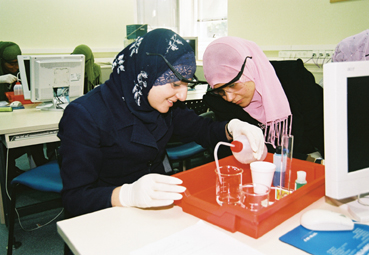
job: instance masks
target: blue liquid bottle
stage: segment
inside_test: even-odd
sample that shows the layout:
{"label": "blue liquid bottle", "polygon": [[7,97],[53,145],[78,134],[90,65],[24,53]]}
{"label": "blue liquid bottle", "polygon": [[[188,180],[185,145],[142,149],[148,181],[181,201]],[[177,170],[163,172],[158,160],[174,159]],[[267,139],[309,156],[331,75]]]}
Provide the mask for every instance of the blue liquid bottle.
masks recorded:
{"label": "blue liquid bottle", "polygon": [[282,186],[283,188],[284,184],[285,176],[285,172],[280,172],[282,171],[281,166],[281,158],[282,160],[281,153],[281,147],[277,147],[276,150],[276,151],[273,156],[273,162],[276,166],[276,169],[273,178],[273,186],[277,187]]}

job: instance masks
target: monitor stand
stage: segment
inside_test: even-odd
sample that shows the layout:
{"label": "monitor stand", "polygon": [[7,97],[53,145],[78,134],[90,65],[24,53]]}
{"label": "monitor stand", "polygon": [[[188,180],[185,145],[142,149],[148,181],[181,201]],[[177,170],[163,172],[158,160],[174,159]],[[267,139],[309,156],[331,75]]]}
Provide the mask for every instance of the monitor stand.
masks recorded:
{"label": "monitor stand", "polygon": [[355,221],[360,222],[368,222],[369,220],[369,205],[365,205],[369,203],[369,194],[365,194],[368,196],[361,195],[360,198],[360,203],[357,197],[351,197],[344,199],[334,199],[327,196],[325,196],[326,202],[329,204],[339,207],[344,211],[351,215],[351,216]]}
{"label": "monitor stand", "polygon": [[369,196],[366,196],[358,195],[358,198],[355,200],[351,202],[347,203],[348,208],[348,212],[359,222],[368,222],[369,220]]}
{"label": "monitor stand", "polygon": [[69,104],[68,103],[64,103],[54,104],[53,102],[49,101],[50,102],[45,102],[35,107],[38,109],[45,111],[64,111],[65,107]]}
{"label": "monitor stand", "polygon": [[43,103],[35,107],[38,109],[44,110],[47,111],[64,111],[64,110],[69,103],[70,102],[69,97],[69,96],[62,93],[63,94],[58,95],[57,91],[57,87],[55,90],[54,88],[54,96],[52,101],[43,102]]}

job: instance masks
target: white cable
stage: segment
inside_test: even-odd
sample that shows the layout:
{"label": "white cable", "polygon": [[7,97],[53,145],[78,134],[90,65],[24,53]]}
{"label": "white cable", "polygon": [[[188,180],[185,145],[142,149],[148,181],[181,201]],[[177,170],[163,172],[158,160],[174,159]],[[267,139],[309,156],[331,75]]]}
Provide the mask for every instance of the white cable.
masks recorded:
{"label": "white cable", "polygon": [[[57,218],[63,213],[64,209],[64,208],[52,219],[48,222],[42,225],[37,226],[37,227],[32,229],[28,229],[24,228],[21,222],[19,214],[17,208],[15,208],[15,211],[18,217],[18,220],[19,224],[24,231],[33,231],[41,228],[49,224]],[[6,162],[5,177],[5,190],[10,202],[12,200],[8,190],[8,168],[9,152],[9,148],[7,148]]]}
{"label": "white cable", "polygon": [[9,153],[9,148],[7,148],[7,152],[5,162],[6,160],[5,173],[5,191],[10,201],[11,201],[11,199],[8,189],[8,169]]}
{"label": "white cable", "polygon": [[46,223],[42,225],[38,225],[36,228],[28,229],[24,228],[21,222],[19,214],[17,209],[15,207],[15,211],[18,217],[18,221],[21,228],[25,231],[30,232],[41,228],[48,225],[56,219],[63,213],[64,209],[63,207],[62,209],[56,216]]}

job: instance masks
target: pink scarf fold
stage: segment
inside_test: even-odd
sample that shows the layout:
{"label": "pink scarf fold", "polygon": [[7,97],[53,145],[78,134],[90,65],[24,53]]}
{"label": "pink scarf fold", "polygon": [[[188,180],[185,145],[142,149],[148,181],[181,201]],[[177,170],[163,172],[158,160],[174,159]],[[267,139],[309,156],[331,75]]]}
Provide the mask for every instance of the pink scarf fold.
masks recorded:
{"label": "pink scarf fold", "polygon": [[241,80],[242,82],[253,81],[256,89],[253,97],[249,105],[243,108],[250,116],[262,123],[262,129],[264,129],[266,143],[271,143],[275,148],[275,144],[280,145],[282,135],[290,135],[292,126],[292,116],[288,100],[273,67],[263,52],[254,42],[235,37],[222,37],[209,44],[204,54],[203,61],[203,68],[205,77],[211,87],[214,87],[216,84],[228,82],[235,77],[240,70],[246,56],[251,56],[253,59],[248,59]]}

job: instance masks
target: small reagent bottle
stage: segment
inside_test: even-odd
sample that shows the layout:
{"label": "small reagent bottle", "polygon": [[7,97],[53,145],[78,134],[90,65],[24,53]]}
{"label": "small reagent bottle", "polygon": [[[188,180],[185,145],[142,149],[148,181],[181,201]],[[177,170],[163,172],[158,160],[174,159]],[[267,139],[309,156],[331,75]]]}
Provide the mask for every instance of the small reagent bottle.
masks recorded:
{"label": "small reagent bottle", "polygon": [[13,89],[14,91],[14,95],[23,95],[23,91],[21,83],[18,81],[17,81]]}
{"label": "small reagent bottle", "polygon": [[277,187],[281,186],[281,188],[284,184],[284,178],[285,172],[281,173],[282,169],[281,168],[281,148],[279,145],[276,149],[275,153],[273,155],[273,163],[276,165],[276,169],[274,173],[273,180],[273,186]]}
{"label": "small reagent bottle", "polygon": [[303,186],[307,183],[306,178],[306,172],[304,171],[297,171],[297,178],[295,182],[295,190],[296,190]]}

